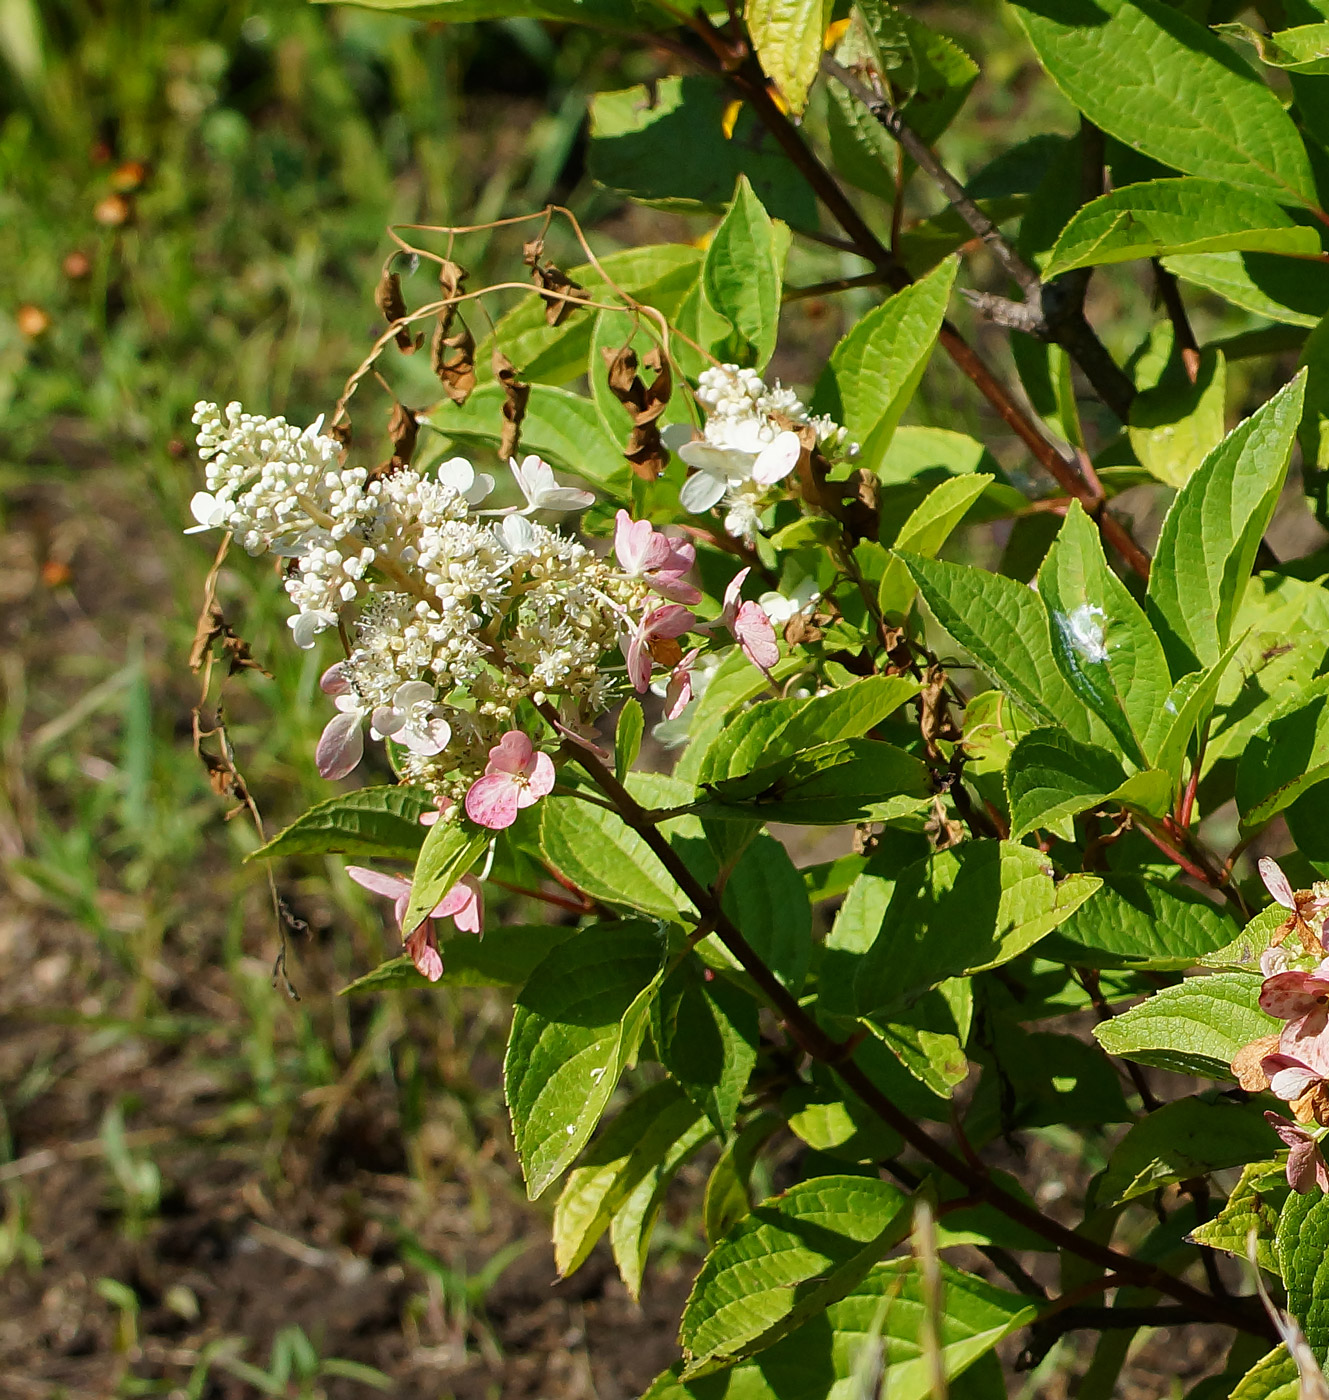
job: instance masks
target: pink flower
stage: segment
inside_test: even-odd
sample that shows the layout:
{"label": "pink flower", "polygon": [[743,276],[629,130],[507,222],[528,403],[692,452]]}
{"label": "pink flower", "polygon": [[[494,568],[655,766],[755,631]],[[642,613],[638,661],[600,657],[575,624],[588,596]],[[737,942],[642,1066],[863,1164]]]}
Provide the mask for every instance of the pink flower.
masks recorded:
{"label": "pink flower", "polygon": [[743,568],[731,581],[726,590],[721,615],[712,626],[721,626],[729,630],[748,659],[767,675],[780,658],[771,621],[759,603],[740,600],[741,588],[751,568]]}
{"label": "pink flower", "polygon": [[701,591],[683,580],[695,563],[695,548],[690,542],[677,541],[654,529],[648,521],[633,521],[625,510],[620,509],[616,515],[615,552],[620,566],[627,575],[644,579],[654,591],[678,603],[695,604],[701,600]]}
{"label": "pink flower", "polygon": [[620,637],[620,647],[626,659],[628,675],[636,690],[644,693],[648,688],[653,663],[652,644],[660,639],[674,639],[694,628],[696,620],[690,609],[678,604],[665,604],[646,613],[631,634]]}
{"label": "pink flower", "polygon": [[531,740],[520,731],[509,730],[490,751],[485,775],[472,784],[465,798],[465,812],[471,820],[490,829],[503,829],[514,823],[519,809],[529,807],[551,790],[555,780],[554,764],[548,754],[535,750]]}
{"label": "pink flower", "polygon": [[1271,945],[1278,946],[1293,932],[1297,933],[1308,952],[1317,953],[1325,950],[1325,921],[1322,917],[1329,908],[1329,893],[1325,893],[1322,884],[1309,891],[1294,891],[1286,875],[1271,857],[1265,856],[1258,861],[1258,869],[1267,890],[1276,902],[1291,912],[1290,916],[1271,937]]}
{"label": "pink flower", "polygon": [[692,672],[700,652],[700,648],[693,648],[687,653],[673,670],[665,692],[665,719],[670,720],[677,719],[691,700],[693,695]]}
{"label": "pink flower", "polygon": [[443,974],[443,962],[438,950],[434,919],[452,917],[458,931],[481,934],[483,913],[481,890],[477,881],[468,875],[461,878],[417,927],[408,932],[402,924],[410,901],[412,882],[404,876],[381,873],[364,867],[347,866],[347,874],[363,887],[395,901],[395,916],[404,936],[404,944],[418,971],[431,982],[437,981]]}
{"label": "pink flower", "polygon": [[1304,1195],[1317,1185],[1322,1191],[1329,1191],[1329,1171],[1316,1138],[1302,1126],[1272,1112],[1266,1112],[1264,1116],[1279,1137],[1290,1150],[1286,1170],[1289,1187]]}

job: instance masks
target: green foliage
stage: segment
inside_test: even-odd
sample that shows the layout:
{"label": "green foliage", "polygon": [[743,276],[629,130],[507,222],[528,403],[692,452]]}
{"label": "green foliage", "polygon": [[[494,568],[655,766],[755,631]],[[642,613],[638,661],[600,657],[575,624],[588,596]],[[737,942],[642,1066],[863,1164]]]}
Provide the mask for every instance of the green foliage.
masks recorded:
{"label": "green foliage", "polygon": [[428,831],[418,819],[433,806],[424,792],[412,787],[366,787],[325,800],[308,809],[288,827],[247,857],[252,859],[335,853],[359,857],[416,860]]}
{"label": "green foliage", "polygon": [[1300,1194],[1293,1192],[1282,1205],[1275,1237],[1275,1249],[1281,1266],[1280,1272],[1287,1291],[1288,1309],[1297,1320],[1316,1359],[1323,1365],[1329,1347],[1329,1294],[1320,1280],[1327,1266],[1326,1247],[1329,1242],[1329,1200],[1323,1192]]}

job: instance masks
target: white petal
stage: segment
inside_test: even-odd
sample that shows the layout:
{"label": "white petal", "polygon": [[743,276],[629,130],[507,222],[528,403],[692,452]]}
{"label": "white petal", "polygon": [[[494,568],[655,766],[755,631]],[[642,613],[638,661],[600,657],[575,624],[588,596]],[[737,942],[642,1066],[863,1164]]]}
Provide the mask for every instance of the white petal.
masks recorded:
{"label": "white petal", "polygon": [[763,449],[757,457],[752,469],[753,480],[764,485],[770,485],[781,480],[794,470],[801,454],[801,444],[796,434],[788,430],[779,434],[774,441]]}
{"label": "white petal", "polygon": [[540,491],[532,503],[536,508],[558,511],[567,511],[581,509],[594,504],[595,498],[593,493],[573,488],[555,486]]}
{"label": "white petal", "polygon": [[686,444],[692,441],[696,435],[696,430],[689,422],[668,424],[660,432],[661,441],[670,452],[677,452]]}
{"label": "white petal", "polygon": [[493,477],[487,474],[478,474],[475,478],[473,485],[462,494],[469,505],[475,505],[487,498],[494,488],[495,482]]}
{"label": "white petal", "polygon": [[408,727],[402,733],[401,740],[411,751],[422,756],[432,756],[444,751],[451,737],[451,728],[442,718],[431,720],[423,727]]}
{"label": "white petal", "polygon": [[722,478],[746,479],[750,474],[752,464],[755,460],[755,454],[717,447],[703,439],[684,444],[677,453],[685,463],[697,469]]}
{"label": "white petal", "polygon": [[312,610],[292,616],[288,620],[295,643],[301,650],[313,648],[316,635],[336,622],[336,614],[322,610]]}
{"label": "white petal", "polygon": [[379,740],[394,736],[402,730],[406,723],[406,717],[401,711],[388,706],[379,706],[373,711],[371,721],[371,736]]}
{"label": "white petal", "polygon": [[400,710],[408,710],[420,703],[432,703],[434,698],[434,688],[429,684],[419,679],[402,683],[395,691],[393,699],[394,707]]}
{"label": "white petal", "polygon": [[534,527],[528,519],[521,515],[514,514],[505,516],[499,528],[500,537],[505,547],[512,555],[520,555],[530,551],[534,540]]}
{"label": "white petal", "polygon": [[457,456],[440,463],[436,470],[436,475],[439,482],[449,487],[460,495],[465,495],[475,482],[475,473],[471,464],[463,457]]}
{"label": "white petal", "polygon": [[725,480],[704,470],[697,472],[687,479],[680,491],[679,500],[681,508],[693,513],[703,513],[717,504],[725,492]]}

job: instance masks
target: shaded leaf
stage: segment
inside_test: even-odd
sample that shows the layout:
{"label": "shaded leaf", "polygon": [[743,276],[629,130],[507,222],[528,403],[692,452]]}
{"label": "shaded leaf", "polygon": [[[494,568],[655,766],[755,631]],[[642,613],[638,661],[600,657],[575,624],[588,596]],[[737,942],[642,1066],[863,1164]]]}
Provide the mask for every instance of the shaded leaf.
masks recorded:
{"label": "shaded leaf", "polygon": [[251,860],[303,855],[336,853],[371,858],[414,860],[422,847],[427,830],[418,819],[435,805],[423,789],[406,786],[382,786],[361,789],[330,798],[308,809],[288,827],[245,858]]}

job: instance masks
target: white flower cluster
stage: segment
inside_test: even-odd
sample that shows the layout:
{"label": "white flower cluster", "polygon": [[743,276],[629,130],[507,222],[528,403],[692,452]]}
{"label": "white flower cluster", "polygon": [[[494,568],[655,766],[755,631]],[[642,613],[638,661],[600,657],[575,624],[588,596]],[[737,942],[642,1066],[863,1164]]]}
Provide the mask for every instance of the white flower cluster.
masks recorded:
{"label": "white flower cluster", "polygon": [[666,431],[666,442],[694,471],[680,491],[680,505],[698,514],[724,502],[726,532],[750,543],[760,528],[760,515],[773,498],[772,488],[795,469],[803,446],[794,427],[811,426],[824,455],[854,457],[859,445],[846,442],[847,431],[825,415],[812,416],[794,393],[777,383],[769,388],[754,370],[727,365],[705,369],[698,380],[697,399],[708,412],[702,439],[694,439],[685,424]]}
{"label": "white flower cluster", "polygon": [[648,586],[594,555],[586,546],[528,518],[536,509],[570,510],[591,504],[591,494],[558,485],[549,467],[532,456],[512,469],[526,503],[522,510],[476,512],[494,484],[459,457],[443,463],[428,477],[409,467],[381,475],[340,463],[340,444],[320,432],[321,421],[302,431],[284,422],[200,403],[194,415],[208,488],[191,502],[199,528],[231,529],[251,554],[274,553],[291,559],[285,586],[297,610],[289,621],[296,644],[308,648],[322,629],[341,626],[352,643],[351,655],[324,674],[323,689],[335,698],[338,712],[323,734],[317,760],[326,777],[344,776],[360,760],[366,719],[372,737],[393,739],[404,778],[427,787],[441,800],[460,800],[485,768],[488,752],[514,724],[519,702],[553,700],[575,724],[602,713],[615,682],[600,666],[649,594]]}

